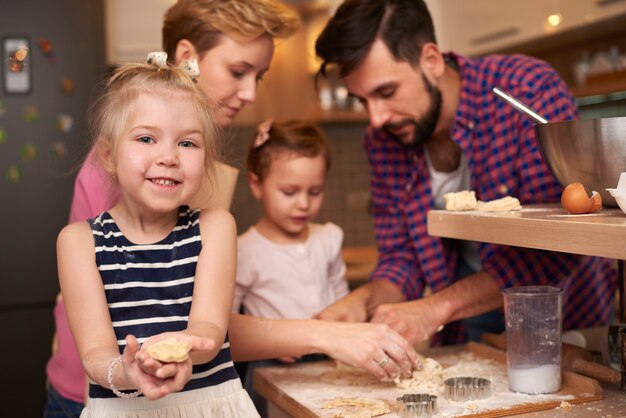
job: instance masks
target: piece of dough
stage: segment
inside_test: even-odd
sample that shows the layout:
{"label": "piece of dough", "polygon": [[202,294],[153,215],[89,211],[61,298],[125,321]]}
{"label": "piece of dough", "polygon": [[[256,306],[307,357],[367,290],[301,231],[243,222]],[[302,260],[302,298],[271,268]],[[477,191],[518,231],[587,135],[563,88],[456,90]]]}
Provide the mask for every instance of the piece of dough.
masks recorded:
{"label": "piece of dough", "polygon": [[465,211],[476,210],[485,212],[506,211],[517,211],[522,209],[520,202],[516,197],[509,196],[489,201],[478,201],[475,196],[475,192],[473,191],[464,190],[459,192],[453,192],[444,194],[445,205],[445,209],[451,211]]}
{"label": "piece of dough", "polygon": [[173,338],[167,338],[151,345],[147,347],[147,353],[154,359],[163,362],[181,362],[187,359],[191,347],[189,343],[184,341],[180,341]]}
{"label": "piece of dough", "polygon": [[443,368],[441,364],[433,359],[427,357],[423,359],[423,366],[421,370],[414,370],[410,378],[404,379],[396,379],[395,383],[398,388],[410,390],[415,392],[428,393],[437,393],[440,387],[443,383]]}
{"label": "piece of dough", "polygon": [[324,403],[321,408],[326,409],[341,408],[341,410],[334,413],[333,418],[370,418],[382,415],[391,412],[387,403],[383,400],[363,398],[353,397],[355,398],[338,397]]}
{"label": "piece of dough", "polygon": [[516,197],[507,196],[502,198],[493,200],[486,202],[479,201],[476,208],[480,211],[490,212],[495,211],[517,211],[522,209],[520,202]]}
{"label": "piece of dough", "polygon": [[477,207],[477,202],[474,191],[463,190],[465,191],[453,192],[444,194],[445,209],[451,211],[458,211],[475,210]]}

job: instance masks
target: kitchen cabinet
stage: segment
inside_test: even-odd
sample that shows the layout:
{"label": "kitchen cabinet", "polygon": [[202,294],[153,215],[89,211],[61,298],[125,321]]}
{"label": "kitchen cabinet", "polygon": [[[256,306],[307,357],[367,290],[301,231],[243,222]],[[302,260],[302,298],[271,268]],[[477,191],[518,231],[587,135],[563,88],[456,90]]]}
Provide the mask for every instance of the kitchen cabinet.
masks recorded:
{"label": "kitchen cabinet", "polygon": [[164,14],[169,7],[175,4],[176,0],[105,0],[104,5],[106,60],[107,64],[111,66],[132,62],[143,62],[149,52],[162,50],[161,32]]}
{"label": "kitchen cabinet", "polygon": [[256,102],[245,107],[235,121],[236,125],[254,125],[269,118],[276,120],[305,119],[320,123],[362,123],[368,120],[367,113],[361,108],[355,109],[347,95],[347,90],[341,89],[342,85],[338,77],[331,77],[330,80],[320,78],[320,89],[324,87],[343,94],[341,104],[323,108],[320,102],[320,90],[316,86],[316,73],[319,67],[319,62],[315,56],[314,44],[319,34],[323,29],[330,15],[330,8],[321,4],[305,2],[299,4],[291,1],[291,6],[298,10],[302,18],[302,27],[290,38],[277,40],[275,52],[270,68],[259,85]]}
{"label": "kitchen cabinet", "polygon": [[[428,213],[427,220],[428,234],[435,236],[538,249],[612,258],[618,260],[620,282],[619,287],[620,295],[624,296],[626,277],[625,263],[626,257],[626,216],[620,209],[602,209],[598,214],[570,215],[557,204],[539,206],[525,205],[523,210],[518,212],[480,212],[476,211],[458,212],[439,210],[433,210]],[[626,322],[626,298],[620,297],[620,318],[622,323]]]}
{"label": "kitchen cabinet", "polygon": [[523,2],[494,0],[478,0],[474,1],[458,0],[427,0],[435,25],[439,45],[445,50],[452,50],[467,55],[480,55],[509,48],[515,45],[536,41],[544,41],[553,35],[603,21],[618,15],[626,14],[626,0],[527,0]]}

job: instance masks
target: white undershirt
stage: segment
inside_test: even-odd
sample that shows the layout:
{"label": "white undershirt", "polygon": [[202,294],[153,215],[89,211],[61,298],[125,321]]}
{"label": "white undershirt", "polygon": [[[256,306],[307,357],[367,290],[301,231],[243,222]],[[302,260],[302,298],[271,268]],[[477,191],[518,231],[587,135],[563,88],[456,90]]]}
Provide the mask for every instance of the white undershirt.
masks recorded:
{"label": "white undershirt", "polygon": [[[447,193],[465,190],[470,190],[470,174],[466,157],[462,153],[458,168],[450,172],[445,172],[437,171],[432,164],[430,157],[426,150],[425,154],[431,181],[432,195],[433,193],[435,209],[445,209],[445,201],[443,196]],[[460,254],[464,261],[475,271],[481,271],[481,261],[478,252],[478,243],[471,241],[461,241],[461,249]]]}

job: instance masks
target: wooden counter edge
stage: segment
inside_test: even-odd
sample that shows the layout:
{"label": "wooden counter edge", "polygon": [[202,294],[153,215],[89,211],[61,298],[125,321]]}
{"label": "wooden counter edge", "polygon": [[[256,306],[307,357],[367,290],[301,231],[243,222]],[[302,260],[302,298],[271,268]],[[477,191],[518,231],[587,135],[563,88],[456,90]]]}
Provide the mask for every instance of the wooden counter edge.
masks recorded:
{"label": "wooden counter edge", "polygon": [[288,395],[283,392],[270,381],[266,377],[259,368],[253,371],[253,386],[254,390],[264,397],[267,401],[272,403],[294,418],[318,418],[318,416]]}

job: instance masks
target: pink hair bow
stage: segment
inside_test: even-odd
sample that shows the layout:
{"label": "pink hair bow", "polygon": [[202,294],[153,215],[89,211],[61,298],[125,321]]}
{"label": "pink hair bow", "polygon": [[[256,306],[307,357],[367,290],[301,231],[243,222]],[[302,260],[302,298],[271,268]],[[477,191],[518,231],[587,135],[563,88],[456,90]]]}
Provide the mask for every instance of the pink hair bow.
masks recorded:
{"label": "pink hair bow", "polygon": [[254,141],[253,148],[258,148],[270,139],[269,133],[274,119],[269,119],[257,125],[257,133]]}

